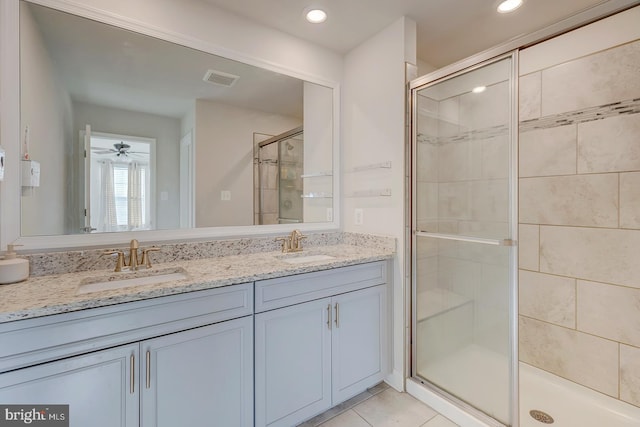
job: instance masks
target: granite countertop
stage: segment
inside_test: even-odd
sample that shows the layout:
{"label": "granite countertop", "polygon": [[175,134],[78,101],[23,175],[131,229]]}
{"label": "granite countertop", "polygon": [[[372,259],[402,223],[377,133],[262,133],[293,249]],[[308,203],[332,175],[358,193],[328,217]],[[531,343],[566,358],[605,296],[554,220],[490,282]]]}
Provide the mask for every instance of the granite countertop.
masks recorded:
{"label": "granite countertop", "polygon": [[[104,306],[237,284],[364,263],[390,259],[394,253],[388,248],[379,248],[345,244],[339,244],[306,249],[302,253],[284,254],[276,251],[238,255],[230,255],[211,258],[170,262],[154,265],[151,270],[115,273],[111,270],[97,270],[32,277],[24,282],[7,285],[0,285],[0,323],[63,313]],[[114,280],[150,275],[151,271],[164,272],[171,272],[182,269],[186,272],[187,278],[163,283],[140,285],[81,294],[76,293],[80,285],[101,278],[109,277]],[[289,257],[303,256],[315,254],[330,255],[332,259],[307,262],[299,264],[291,264],[282,260],[283,255]]]}

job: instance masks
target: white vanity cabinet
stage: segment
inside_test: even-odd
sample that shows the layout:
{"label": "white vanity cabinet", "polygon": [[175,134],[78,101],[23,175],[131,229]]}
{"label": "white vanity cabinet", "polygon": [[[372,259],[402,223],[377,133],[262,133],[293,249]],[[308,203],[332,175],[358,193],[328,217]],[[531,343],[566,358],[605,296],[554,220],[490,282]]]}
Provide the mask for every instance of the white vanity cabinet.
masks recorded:
{"label": "white vanity cabinet", "polygon": [[5,372],[0,375],[0,402],[27,404],[70,404],[70,426],[145,426],[216,425],[253,427],[253,285],[249,283],[58,315],[0,324],[0,365]]}
{"label": "white vanity cabinet", "polygon": [[149,340],[140,344],[145,368],[141,373],[141,427],[205,426],[210,425],[246,427],[253,425],[253,318],[249,316]]}
{"label": "white vanity cabinet", "polygon": [[387,262],[377,262],[325,271],[256,282],[255,348],[256,426],[293,426],[365,390],[383,379],[387,371],[387,271]]}
{"label": "white vanity cabinet", "polygon": [[97,427],[137,427],[139,417],[137,368],[138,354],[138,344],[132,344],[48,363],[11,372],[0,374],[0,403],[5,404],[37,405],[44,404],[69,404],[70,425],[76,427],[88,426]]}

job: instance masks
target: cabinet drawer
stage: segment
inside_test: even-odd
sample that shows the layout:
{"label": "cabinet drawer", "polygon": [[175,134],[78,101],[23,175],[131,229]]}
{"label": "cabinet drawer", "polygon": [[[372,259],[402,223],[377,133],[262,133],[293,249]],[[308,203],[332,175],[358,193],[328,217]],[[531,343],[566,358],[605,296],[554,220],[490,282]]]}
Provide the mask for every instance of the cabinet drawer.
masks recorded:
{"label": "cabinet drawer", "polygon": [[176,295],[57,315],[0,324],[0,372],[105,348],[244,316],[253,314],[253,283],[248,283]]}
{"label": "cabinet drawer", "polygon": [[387,262],[383,261],[376,262],[316,272],[259,281],[255,285],[255,309],[257,313],[351,291],[382,284],[387,282]]}

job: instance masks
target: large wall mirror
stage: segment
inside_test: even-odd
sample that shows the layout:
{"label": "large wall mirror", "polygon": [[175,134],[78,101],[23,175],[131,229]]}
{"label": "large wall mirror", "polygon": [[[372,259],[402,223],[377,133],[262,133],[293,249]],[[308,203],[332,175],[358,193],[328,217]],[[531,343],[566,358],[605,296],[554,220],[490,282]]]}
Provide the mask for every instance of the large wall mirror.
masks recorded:
{"label": "large wall mirror", "polygon": [[20,61],[20,152],[21,161],[20,236],[96,235],[103,233],[302,223],[325,223],[333,221],[334,105],[334,89],[78,16],[22,0],[19,7]]}

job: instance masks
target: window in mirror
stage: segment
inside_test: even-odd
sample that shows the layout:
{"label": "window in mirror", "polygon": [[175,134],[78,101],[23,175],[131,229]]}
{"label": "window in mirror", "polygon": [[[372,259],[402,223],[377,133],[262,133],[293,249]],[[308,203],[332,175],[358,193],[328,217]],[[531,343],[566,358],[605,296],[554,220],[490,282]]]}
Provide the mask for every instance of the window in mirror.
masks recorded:
{"label": "window in mirror", "polygon": [[151,189],[155,174],[154,156],[155,140],[128,136],[103,134],[97,135],[92,133],[90,137],[90,147],[87,156],[85,175],[89,180],[84,184],[88,189],[88,201],[85,213],[88,232],[126,231],[149,230],[154,228],[152,217],[152,207],[156,204]]}

